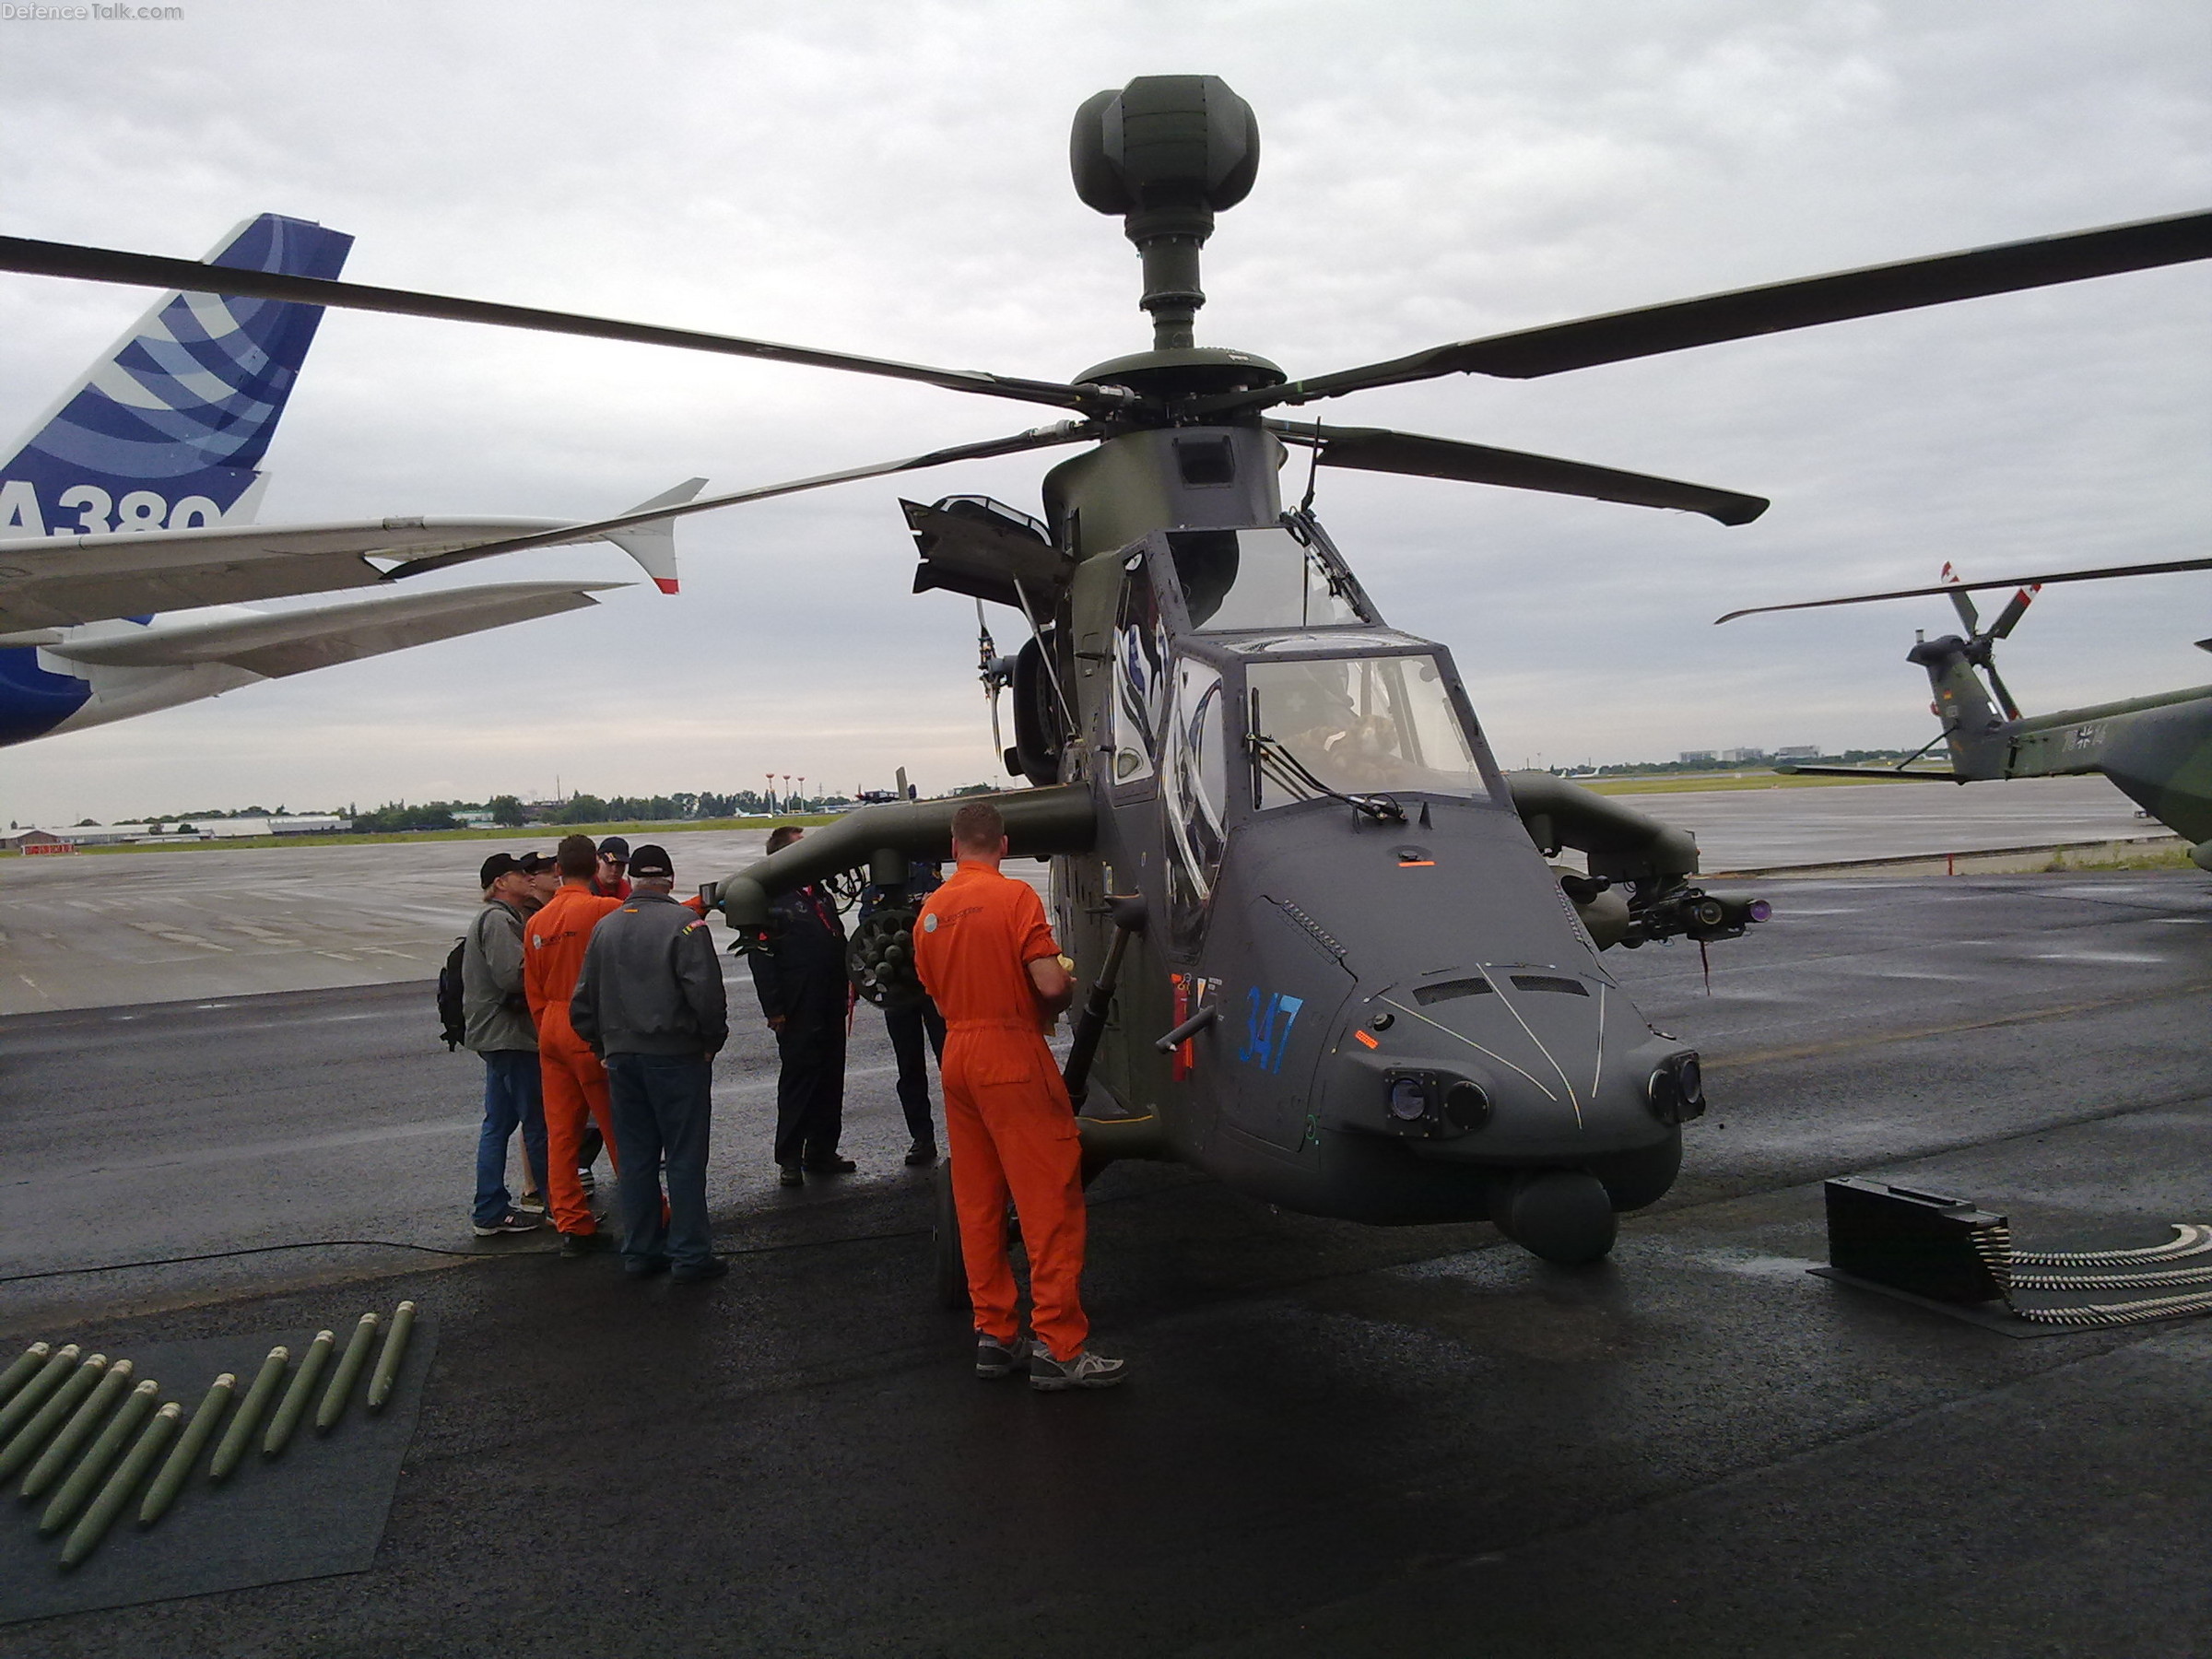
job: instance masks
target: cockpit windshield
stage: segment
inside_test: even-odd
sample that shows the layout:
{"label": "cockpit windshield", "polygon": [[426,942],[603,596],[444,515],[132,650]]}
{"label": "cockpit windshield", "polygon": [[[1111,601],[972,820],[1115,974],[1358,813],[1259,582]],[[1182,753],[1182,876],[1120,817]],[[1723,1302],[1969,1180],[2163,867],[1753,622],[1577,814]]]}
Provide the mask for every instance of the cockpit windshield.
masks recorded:
{"label": "cockpit windshield", "polygon": [[1246,670],[1250,696],[1256,806],[1266,809],[1335,792],[1353,796],[1403,791],[1479,796],[1488,790],[1434,655],[1407,654],[1253,664]]}
{"label": "cockpit windshield", "polygon": [[1207,632],[1263,629],[1300,629],[1367,623],[1355,604],[1349,582],[1336,573],[1325,555],[1288,525],[1260,528],[1171,532],[1167,538],[1192,626]]}

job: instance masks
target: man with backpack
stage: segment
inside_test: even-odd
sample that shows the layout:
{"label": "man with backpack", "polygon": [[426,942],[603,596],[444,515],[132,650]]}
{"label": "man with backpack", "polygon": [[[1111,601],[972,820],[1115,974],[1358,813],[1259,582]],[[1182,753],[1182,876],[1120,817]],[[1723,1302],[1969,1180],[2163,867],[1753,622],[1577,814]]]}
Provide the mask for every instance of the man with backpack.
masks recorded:
{"label": "man with backpack", "polygon": [[485,1064],[484,1117],[478,1143],[472,1227],[477,1237],[533,1231],[543,1225],[541,1218],[518,1210],[504,1182],[509,1143],[518,1124],[522,1128],[525,1160],[537,1191],[547,1191],[547,1151],[536,1032],[525,1000],[524,976],[524,917],[532,897],[533,877],[523,861],[502,852],[484,860],[480,872],[483,904],[460,945],[460,996],[464,1045],[479,1054]]}

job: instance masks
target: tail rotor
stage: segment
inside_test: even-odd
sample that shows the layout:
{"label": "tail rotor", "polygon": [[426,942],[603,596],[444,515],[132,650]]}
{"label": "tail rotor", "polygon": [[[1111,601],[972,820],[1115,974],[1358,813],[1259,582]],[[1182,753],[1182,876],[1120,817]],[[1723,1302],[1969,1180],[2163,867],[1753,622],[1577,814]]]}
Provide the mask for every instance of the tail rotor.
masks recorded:
{"label": "tail rotor", "polygon": [[[1985,676],[1998,705],[2009,721],[2021,719],[2021,711],[1994,665],[1994,643],[2007,637],[2022,618],[2041,588],[2040,582],[2020,587],[1987,630],[1980,628],[1978,611],[1969,593],[1954,588],[1947,594],[1965,628],[1967,638],[1963,642],[1965,657]],[[1941,581],[1947,585],[1961,581],[1947,560],[1943,567]]]}

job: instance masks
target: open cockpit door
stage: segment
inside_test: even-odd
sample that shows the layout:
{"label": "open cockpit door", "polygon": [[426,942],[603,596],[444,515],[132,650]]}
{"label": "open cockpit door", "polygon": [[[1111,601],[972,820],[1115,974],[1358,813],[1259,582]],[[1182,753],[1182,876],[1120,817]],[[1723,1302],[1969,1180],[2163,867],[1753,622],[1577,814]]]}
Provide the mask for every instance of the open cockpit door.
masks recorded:
{"label": "open cockpit door", "polygon": [[1021,609],[1034,621],[1050,615],[1073,573],[1073,562],[1053,547],[1041,522],[984,496],[954,496],[927,506],[906,500],[900,502],[922,559],[912,588],[916,594],[939,589]]}

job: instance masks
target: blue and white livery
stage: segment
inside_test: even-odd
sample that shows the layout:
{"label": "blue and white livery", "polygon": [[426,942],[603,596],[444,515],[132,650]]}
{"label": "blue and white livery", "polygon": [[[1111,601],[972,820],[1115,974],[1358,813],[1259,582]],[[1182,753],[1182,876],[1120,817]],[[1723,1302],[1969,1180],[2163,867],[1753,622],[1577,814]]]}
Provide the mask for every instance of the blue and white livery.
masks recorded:
{"label": "blue and white livery", "polygon": [[[247,497],[323,316],[320,307],[239,297],[173,293],[153,307],[41,419],[0,473],[0,536],[196,527],[218,523]],[[353,237],[302,220],[265,214],[239,227],[205,260],[209,265],[335,279],[342,270]]]}

